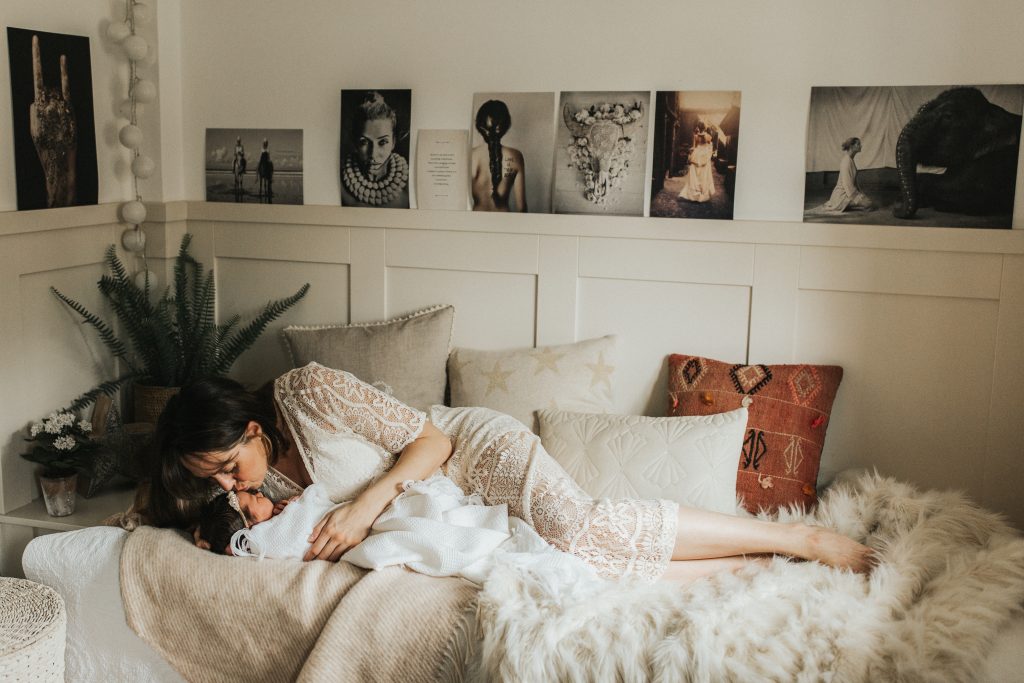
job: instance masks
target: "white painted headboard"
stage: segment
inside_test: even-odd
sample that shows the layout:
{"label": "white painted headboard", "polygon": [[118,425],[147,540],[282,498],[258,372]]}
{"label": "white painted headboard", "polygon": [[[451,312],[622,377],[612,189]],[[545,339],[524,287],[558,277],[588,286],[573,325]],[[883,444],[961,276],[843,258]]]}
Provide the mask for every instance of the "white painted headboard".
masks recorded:
{"label": "white painted headboard", "polygon": [[[158,257],[172,257],[184,230],[194,233],[193,254],[217,274],[219,316],[245,313],[310,281],[311,294],[276,325],[234,369],[245,382],[260,382],[289,367],[278,331],[281,325],[380,320],[438,303],[456,305],[454,345],[490,349],[561,343],[613,333],[618,335],[617,407],[622,413],[665,414],[666,355],[673,352],[705,355],[732,362],[808,362],[841,364],[845,369],[823,455],[822,478],[850,466],[870,467],[924,486],[960,488],[1024,528],[1024,497],[1018,496],[1019,464],[1024,458],[1024,253],[1024,231],[878,227],[735,221],[725,222],[591,216],[535,216],[356,209],[322,206],[263,206],[181,202],[151,207],[150,267],[163,267]],[[87,274],[75,282],[95,282],[104,247],[120,234],[115,220],[101,216],[96,223],[49,232],[29,226],[17,239],[51,248],[83,234],[77,252],[51,251],[45,259],[3,256],[9,288],[1,292],[9,316],[26,318],[25,306],[42,304],[59,268],[75,267]],[[15,346],[26,354],[36,353],[28,324]],[[3,477],[8,510],[20,493]],[[3,465],[27,480],[27,471],[7,456]],[[8,376],[27,376],[28,371],[10,367]],[[53,321],[53,327],[73,325],[69,319]]]}

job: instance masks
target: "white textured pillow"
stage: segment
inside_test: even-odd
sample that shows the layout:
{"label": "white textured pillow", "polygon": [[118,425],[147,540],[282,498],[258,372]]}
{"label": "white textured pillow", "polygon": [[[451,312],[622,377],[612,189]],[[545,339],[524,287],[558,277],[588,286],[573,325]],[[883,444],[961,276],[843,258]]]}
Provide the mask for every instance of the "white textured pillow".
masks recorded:
{"label": "white textured pillow", "polygon": [[495,351],[456,348],[448,359],[448,372],[452,406],[482,406],[513,416],[537,433],[538,426],[534,412],[541,409],[555,409],[585,411],[594,413],[609,412],[613,405],[612,383],[614,368],[614,335],[564,345]]}
{"label": "white textured pillow", "polygon": [[689,506],[731,514],[736,511],[736,453],[742,449],[747,420],[747,408],[712,415],[685,417],[653,417],[576,413],[556,410],[539,410],[541,441],[545,448],[587,493],[598,498],[664,498]]}

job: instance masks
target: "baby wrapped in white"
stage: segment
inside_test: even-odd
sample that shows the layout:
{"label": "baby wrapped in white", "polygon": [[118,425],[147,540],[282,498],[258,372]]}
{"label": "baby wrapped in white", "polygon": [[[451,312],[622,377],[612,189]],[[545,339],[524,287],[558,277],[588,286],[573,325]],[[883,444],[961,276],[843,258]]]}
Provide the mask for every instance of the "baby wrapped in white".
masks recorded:
{"label": "baby wrapped in white", "polygon": [[[468,496],[448,478],[438,474],[427,480],[405,482],[404,490],[378,518],[364,541],[342,555],[340,559],[370,570],[399,565],[432,576],[460,576],[480,584],[495,566],[497,558],[579,576],[592,576],[592,570],[578,558],[555,550],[522,520],[509,516],[505,505],[486,506],[478,496]],[[271,519],[235,533],[230,541],[233,555],[275,558],[302,558],[312,545],[307,540],[316,524],[334,507],[322,485],[314,484]]]}

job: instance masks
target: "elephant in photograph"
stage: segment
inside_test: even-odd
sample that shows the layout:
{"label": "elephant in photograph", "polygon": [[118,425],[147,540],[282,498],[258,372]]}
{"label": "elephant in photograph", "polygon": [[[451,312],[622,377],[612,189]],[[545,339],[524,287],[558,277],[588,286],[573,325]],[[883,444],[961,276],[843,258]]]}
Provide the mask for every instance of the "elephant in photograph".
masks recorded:
{"label": "elephant in photograph", "polygon": [[[978,215],[1011,212],[1013,205],[1022,117],[989,102],[977,88],[960,87],[947,90],[923,105],[901,131],[896,148],[897,170],[901,188],[901,200],[893,209],[894,217],[912,219],[920,206],[930,205],[941,211]],[[918,163],[947,168],[942,175],[916,173]]]}

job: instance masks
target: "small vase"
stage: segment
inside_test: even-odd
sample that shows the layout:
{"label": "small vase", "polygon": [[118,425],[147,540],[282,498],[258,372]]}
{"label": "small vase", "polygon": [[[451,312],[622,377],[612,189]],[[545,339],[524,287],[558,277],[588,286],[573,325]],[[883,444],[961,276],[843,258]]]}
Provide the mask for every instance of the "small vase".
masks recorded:
{"label": "small vase", "polygon": [[48,476],[40,475],[39,480],[47,512],[50,516],[59,517],[71,515],[75,511],[77,476],[77,472],[62,476]]}

